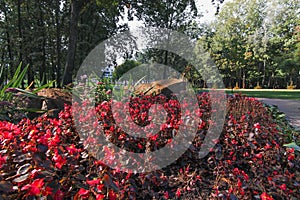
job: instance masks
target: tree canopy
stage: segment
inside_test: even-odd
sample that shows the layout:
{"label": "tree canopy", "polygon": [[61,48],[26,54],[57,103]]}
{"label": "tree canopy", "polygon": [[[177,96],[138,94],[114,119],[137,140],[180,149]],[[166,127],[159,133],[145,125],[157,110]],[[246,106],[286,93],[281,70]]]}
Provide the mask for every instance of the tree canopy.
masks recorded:
{"label": "tree canopy", "polygon": [[284,88],[288,85],[296,85],[300,88],[299,75],[300,66],[299,63],[299,39],[300,13],[300,3],[296,0],[287,1],[271,0],[253,0],[247,1],[235,0],[230,2],[225,3],[220,13],[215,21],[208,28],[207,34],[204,35],[201,40],[210,52],[222,74],[227,87],[235,87],[233,86],[252,88],[256,86],[267,88]]}
{"label": "tree canopy", "polygon": [[[161,28],[166,28],[184,33],[199,40],[198,42],[209,51],[217,66],[221,72],[226,86],[253,87],[257,86],[271,88],[279,87],[284,88],[288,85],[295,85],[300,88],[299,73],[299,54],[300,50],[299,39],[299,29],[300,23],[299,4],[298,0],[252,0],[248,1],[236,0],[231,1],[211,0],[218,6],[223,3],[222,9],[216,9],[218,13],[216,20],[211,23],[202,24],[198,21],[202,13],[196,7],[196,1],[190,0],[177,1],[173,0],[148,1],[144,0],[88,0],[22,1],[2,0],[0,4],[0,61],[1,71],[0,82],[5,84],[12,77],[17,66],[22,62],[23,66],[30,65],[23,85],[40,84],[55,80],[54,87],[61,87],[72,82],[76,72],[87,55],[96,45],[117,33],[128,30],[127,20],[137,19],[143,22],[144,26],[153,26]],[[187,74],[187,62],[170,52],[159,50],[149,49],[144,55],[139,54],[136,59],[140,62],[152,60],[173,67],[180,72]],[[125,55],[125,59],[132,58],[132,55]],[[128,19],[122,20],[126,15]],[[200,76],[195,76],[197,80]]]}

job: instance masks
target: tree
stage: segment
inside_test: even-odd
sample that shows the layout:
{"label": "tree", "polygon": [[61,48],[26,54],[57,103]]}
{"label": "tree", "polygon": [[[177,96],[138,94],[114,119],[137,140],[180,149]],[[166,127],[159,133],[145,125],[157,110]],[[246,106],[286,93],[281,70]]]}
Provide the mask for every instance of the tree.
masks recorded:
{"label": "tree", "polygon": [[116,67],[115,71],[113,73],[113,79],[116,80],[117,80],[124,74],[130,70],[140,65],[141,64],[137,61],[131,60],[126,60],[124,63]]}
{"label": "tree", "polygon": [[[0,40],[1,58],[0,63],[2,74],[2,80],[9,80],[14,73],[16,67],[21,61],[25,67],[28,63],[30,66],[23,88],[34,81],[35,84],[45,83],[51,80],[57,80],[53,86],[60,87],[72,82],[72,78],[87,54],[91,50],[99,43],[116,33],[127,29],[126,24],[119,24],[119,18],[121,17],[125,7],[130,7],[129,12],[134,13],[142,19],[146,19],[144,24],[168,28],[175,30],[184,32],[191,23],[195,13],[195,8],[193,0],[177,1],[148,1],[142,0],[136,1],[126,0],[59,0],[51,1],[39,0],[35,1],[7,0],[0,1]],[[172,55],[167,52],[163,62],[176,62]],[[156,15],[161,12],[165,15]]]}
{"label": "tree", "polygon": [[75,58],[75,53],[77,41],[78,33],[78,28],[79,16],[81,11],[86,4],[89,3],[89,0],[84,0],[86,1],[80,0],[72,0],[71,3],[71,11],[70,26],[69,41],[67,59],[63,77],[63,85],[67,85],[71,83],[72,83],[72,77],[74,72]]}
{"label": "tree", "polygon": [[[284,0],[282,1],[276,0],[273,5],[273,9],[280,11],[272,14],[273,22],[269,32],[273,33],[272,37],[270,41],[270,50],[273,55],[271,58],[274,63],[276,63],[277,69],[281,71],[285,74],[285,84],[292,85],[297,82],[299,74],[299,62],[296,61],[294,56],[297,49],[297,43],[300,43],[297,39],[297,28],[300,23],[300,6],[299,1],[295,0],[287,1],[289,0]],[[280,26],[275,25],[280,23]],[[300,85],[297,86],[300,87]]]}
{"label": "tree", "polygon": [[[86,55],[92,49],[100,42],[125,27],[118,24],[120,13],[124,4],[116,0],[104,1],[87,0],[83,1],[71,1],[63,0],[49,1],[42,0],[32,1],[19,1],[5,0],[0,2],[0,38],[1,60],[1,65],[4,76],[8,79],[14,74],[15,67],[22,61],[23,65],[30,65],[27,75],[27,85],[32,82],[44,84],[50,80],[56,80],[55,86],[59,87],[62,86],[61,82],[64,78],[64,84],[69,83]],[[62,64],[65,63],[65,72],[62,78],[63,69]],[[73,23],[68,24],[69,20]]]}
{"label": "tree", "polygon": [[[191,26],[197,16],[197,9],[194,0],[184,0],[180,1],[174,0],[156,0],[152,1],[142,0],[135,1],[131,1],[130,8],[130,12],[134,14],[139,20],[143,21],[146,27],[151,27],[151,26],[168,29],[181,32],[185,32],[189,26]],[[172,53],[164,50],[148,49],[147,54],[155,61],[159,63],[179,69],[183,72],[184,66],[176,66],[176,63],[181,63],[179,57]],[[167,68],[164,68],[163,77],[167,79]],[[168,41],[170,37],[166,36],[166,41]],[[154,41],[157,39],[153,38],[152,40]]]}
{"label": "tree", "polygon": [[231,82],[232,88],[234,83],[240,87],[245,87],[246,66],[246,62],[244,58],[244,55],[246,51],[245,43],[247,34],[246,20],[245,17],[246,10],[245,8],[249,2],[245,3],[242,1],[239,0],[225,4],[218,17],[215,24],[213,25],[213,29],[215,29],[212,46],[219,55],[220,53],[219,61],[223,61],[223,65],[219,68],[224,71],[228,68],[230,73],[230,77],[235,77]]}
{"label": "tree", "polygon": [[[211,54],[223,75],[227,87],[233,87],[235,81],[237,86],[242,87],[253,87],[256,85],[264,87],[286,87],[284,82],[295,82],[298,71],[297,63],[294,60],[294,53],[296,42],[294,35],[296,27],[299,23],[299,4],[296,0],[288,1],[266,0],[254,0],[246,1],[235,0],[224,5],[216,21],[210,25],[210,32],[200,39],[206,42]],[[286,77],[282,82],[280,77],[282,75]]]}
{"label": "tree", "polygon": [[[94,1],[90,0],[72,0],[71,3],[71,15],[70,26],[69,41],[67,59],[63,77],[63,85],[67,85],[72,83],[72,77],[76,68],[83,59],[92,48],[101,41],[106,39],[118,30],[125,27],[122,25],[117,25],[120,16],[124,9],[124,5],[123,1],[111,0],[107,1],[101,0]],[[83,48],[80,54],[76,54],[76,49],[79,42],[85,42],[83,43],[88,44],[87,48]],[[85,32],[85,34],[80,34],[78,24],[85,27],[88,27],[89,32]],[[79,55],[79,59],[75,59],[75,55]],[[82,41],[77,41],[81,37]]]}

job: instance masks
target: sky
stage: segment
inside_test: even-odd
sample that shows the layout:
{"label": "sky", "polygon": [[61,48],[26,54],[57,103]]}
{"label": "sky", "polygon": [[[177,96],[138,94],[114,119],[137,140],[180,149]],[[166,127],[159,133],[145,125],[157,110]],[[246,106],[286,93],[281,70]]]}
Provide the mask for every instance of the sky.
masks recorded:
{"label": "sky", "polygon": [[215,13],[217,9],[214,6],[211,1],[212,0],[195,0],[198,11],[199,12],[203,13],[205,15],[202,18],[203,21],[205,22],[209,22],[215,19]]}
{"label": "sky", "polygon": [[[200,19],[201,22],[205,22],[207,23],[213,21],[215,19],[216,7],[212,4],[211,0],[196,0],[196,5],[199,13],[203,13],[204,16]],[[142,25],[142,23],[136,20],[133,20],[128,22],[129,27],[136,27]]]}

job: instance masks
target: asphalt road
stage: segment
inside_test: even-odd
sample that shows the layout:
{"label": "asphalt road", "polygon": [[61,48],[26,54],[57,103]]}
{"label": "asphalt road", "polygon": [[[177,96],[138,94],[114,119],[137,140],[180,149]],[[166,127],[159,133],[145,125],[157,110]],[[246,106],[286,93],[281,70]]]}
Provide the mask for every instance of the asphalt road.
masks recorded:
{"label": "asphalt road", "polygon": [[276,105],[280,111],[285,113],[292,126],[300,130],[300,101],[298,100],[293,100],[277,99],[259,98],[257,98],[258,100],[270,105]]}

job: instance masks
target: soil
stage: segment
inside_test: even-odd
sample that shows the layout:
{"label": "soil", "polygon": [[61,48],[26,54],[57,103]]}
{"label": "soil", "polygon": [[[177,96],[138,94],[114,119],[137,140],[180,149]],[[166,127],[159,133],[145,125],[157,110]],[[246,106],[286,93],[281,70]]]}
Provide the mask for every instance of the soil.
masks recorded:
{"label": "soil", "polygon": [[183,80],[179,79],[166,79],[164,80],[160,80],[149,83],[139,84],[139,85],[135,87],[135,94],[153,95],[163,94],[167,96],[171,95],[173,90],[176,91],[180,91],[180,88],[184,87],[185,83]]}
{"label": "soil", "polygon": [[[47,112],[48,117],[53,117],[57,118],[59,116],[59,112],[63,110],[65,104],[71,105],[72,103],[72,93],[64,89],[54,88],[45,88],[38,92],[37,95],[43,98],[29,98],[21,99],[21,100],[18,104],[19,107],[24,107],[28,109],[46,110]],[[35,118],[41,115],[41,113],[31,112],[30,112],[26,115],[31,119]]]}
{"label": "soil", "polygon": [[44,100],[43,100],[41,109],[44,110],[48,110],[48,116],[54,117],[58,117],[59,112],[64,109],[64,105],[66,104],[71,105],[72,101],[72,95],[70,92],[63,89],[55,88],[46,88],[48,89],[44,89],[37,93],[38,95],[39,96],[44,97]]}

